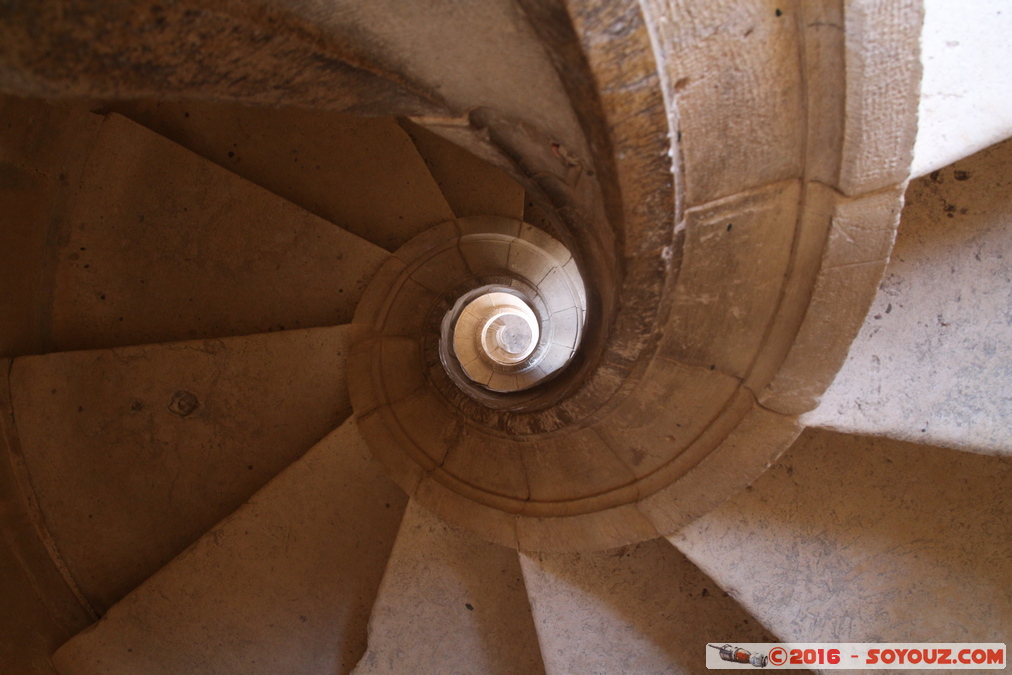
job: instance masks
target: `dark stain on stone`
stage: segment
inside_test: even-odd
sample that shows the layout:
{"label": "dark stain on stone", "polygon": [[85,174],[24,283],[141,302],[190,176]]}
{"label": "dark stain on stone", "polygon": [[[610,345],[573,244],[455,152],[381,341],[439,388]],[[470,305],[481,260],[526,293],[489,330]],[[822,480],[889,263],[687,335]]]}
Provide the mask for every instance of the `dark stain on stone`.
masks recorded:
{"label": "dark stain on stone", "polygon": [[708,597],[710,594],[709,590],[707,588],[703,588],[702,591],[701,596],[704,597]]}
{"label": "dark stain on stone", "polygon": [[783,13],[781,9],[777,8],[775,11],[775,14],[777,17],[781,17]]}
{"label": "dark stain on stone", "polygon": [[954,170],[954,178],[958,181],[965,181],[970,179],[970,175],[967,171],[959,170]]}
{"label": "dark stain on stone", "polygon": [[941,176],[941,170],[937,170],[929,173],[930,180],[936,183],[942,183]]}
{"label": "dark stain on stone", "polygon": [[174,393],[168,406],[170,411],[182,417],[186,417],[192,414],[199,406],[199,400],[193,393],[185,390],[179,390]]}
{"label": "dark stain on stone", "polygon": [[466,603],[465,606],[469,611],[473,611],[474,608],[473,607],[470,603]]}
{"label": "dark stain on stone", "polygon": [[134,412],[138,412],[142,410],[144,406],[143,402],[139,400],[134,400],[131,404],[130,409]]}
{"label": "dark stain on stone", "polygon": [[631,450],[632,457],[632,461],[635,466],[638,466],[642,463],[646,456],[646,451],[639,447],[633,447]]}

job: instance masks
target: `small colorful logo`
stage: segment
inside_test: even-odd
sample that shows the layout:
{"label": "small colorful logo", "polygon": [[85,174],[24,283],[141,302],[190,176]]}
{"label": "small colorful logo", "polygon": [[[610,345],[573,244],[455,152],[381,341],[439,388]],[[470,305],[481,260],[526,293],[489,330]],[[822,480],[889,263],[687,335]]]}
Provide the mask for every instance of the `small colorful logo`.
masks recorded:
{"label": "small colorful logo", "polygon": [[745,643],[732,644],[706,643],[706,667],[711,670],[764,668],[771,670],[802,669],[811,670],[814,666],[821,670],[938,670],[953,671],[957,670],[1004,669],[1006,665],[1006,645],[1002,643]]}
{"label": "small colorful logo", "polygon": [[727,644],[720,646],[709,644],[706,646],[718,650],[721,659],[725,661],[744,664],[750,664],[755,667],[764,668],[768,665],[768,658],[766,654],[752,653],[744,649]]}

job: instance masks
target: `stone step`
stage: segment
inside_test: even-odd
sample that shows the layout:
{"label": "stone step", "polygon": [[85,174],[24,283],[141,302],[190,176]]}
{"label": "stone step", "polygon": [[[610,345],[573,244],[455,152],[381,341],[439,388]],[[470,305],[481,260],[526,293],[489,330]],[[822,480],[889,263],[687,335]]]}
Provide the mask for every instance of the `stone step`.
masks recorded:
{"label": "stone step", "polygon": [[138,101],[114,103],[112,109],[306,210],[391,252],[420,232],[454,215],[411,139],[392,117],[365,117],[329,110],[243,106],[235,103],[203,102]]}
{"label": "stone step", "polygon": [[52,304],[52,340],[57,350],[84,349],[267,332],[274,330],[336,325],[348,322],[366,284],[387,256],[384,251],[118,114],[105,117],[73,200],[67,229],[61,234]]}
{"label": "stone step", "polygon": [[776,641],[757,621],[665,540],[660,538],[625,547],[593,553],[555,554],[521,554],[521,562],[548,675],[568,675],[574,673],[634,673],[641,675],[704,673],[706,644],[713,641],[764,642]]}
{"label": "stone step", "polygon": [[336,327],[288,331],[239,337],[22,357],[14,361],[10,375],[13,416],[23,459],[40,511],[56,547],[84,597],[100,614],[172,559],[335,428],[350,414],[345,369],[350,327]]}
{"label": "stone step", "polygon": [[99,622],[64,645],[52,658],[60,675],[171,674],[194,673],[240,675],[291,673],[325,675],[349,671],[365,651],[367,620],[407,499],[377,466],[350,419],[285,470],[235,512],[115,606]]}
{"label": "stone step", "polygon": [[354,671],[354,675],[441,675],[445,673],[467,673],[475,675],[535,675],[545,672],[516,551],[483,540],[449,525],[411,500],[406,511],[370,618],[368,651]]}
{"label": "stone step", "polygon": [[1012,623],[1012,520],[1012,461],[886,439],[867,438],[808,429],[780,461],[749,488],[672,537],[671,541],[784,642],[1003,642]]}
{"label": "stone step", "polygon": [[883,436],[989,454],[1012,454],[1012,366],[1012,301],[1009,294],[1012,272],[1012,141],[1006,141],[910,184],[894,251],[871,309],[841,371],[826,392],[818,408],[801,418],[806,424],[852,433]]}
{"label": "stone step", "polygon": [[947,0],[924,0],[924,25],[921,32],[921,58],[922,70],[917,132],[911,176],[918,177],[942,168],[1012,135],[1012,111],[1007,103],[1008,82],[1012,79],[1012,47],[1006,37],[1012,29],[1012,16],[1003,0],[980,0],[970,3],[954,3]]}
{"label": "stone step", "polygon": [[461,218],[472,216],[497,216],[524,221],[525,207],[525,190],[504,171],[485,162],[451,142],[423,127],[405,120],[400,123],[411,138],[455,216]]}

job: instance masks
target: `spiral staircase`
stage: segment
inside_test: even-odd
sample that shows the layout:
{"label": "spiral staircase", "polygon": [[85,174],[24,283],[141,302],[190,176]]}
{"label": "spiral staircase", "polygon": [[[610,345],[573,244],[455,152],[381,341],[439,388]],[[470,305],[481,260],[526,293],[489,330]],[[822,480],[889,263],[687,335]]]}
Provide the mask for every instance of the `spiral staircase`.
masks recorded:
{"label": "spiral staircase", "polygon": [[303,3],[111,3],[48,1],[1,10],[0,193],[5,217],[3,328],[2,588],[8,610],[0,623],[2,672],[89,675],[113,673],[700,673],[707,642],[1007,641],[1012,625],[1010,299],[1012,144],[1004,117],[968,117],[955,126],[931,45],[943,14],[920,3],[623,2]]}

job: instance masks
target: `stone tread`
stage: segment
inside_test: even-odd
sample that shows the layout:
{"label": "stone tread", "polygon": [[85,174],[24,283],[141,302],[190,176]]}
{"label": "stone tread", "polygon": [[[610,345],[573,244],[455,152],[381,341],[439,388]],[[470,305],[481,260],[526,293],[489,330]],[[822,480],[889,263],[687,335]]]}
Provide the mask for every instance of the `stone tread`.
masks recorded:
{"label": "stone tread", "polygon": [[170,674],[190,673],[242,675],[289,673],[319,675],[348,672],[364,653],[368,615],[406,503],[405,497],[375,464],[352,419],[346,422],[285,470],[235,512],[115,606],[99,622],[64,645],[52,658],[59,675]]}

